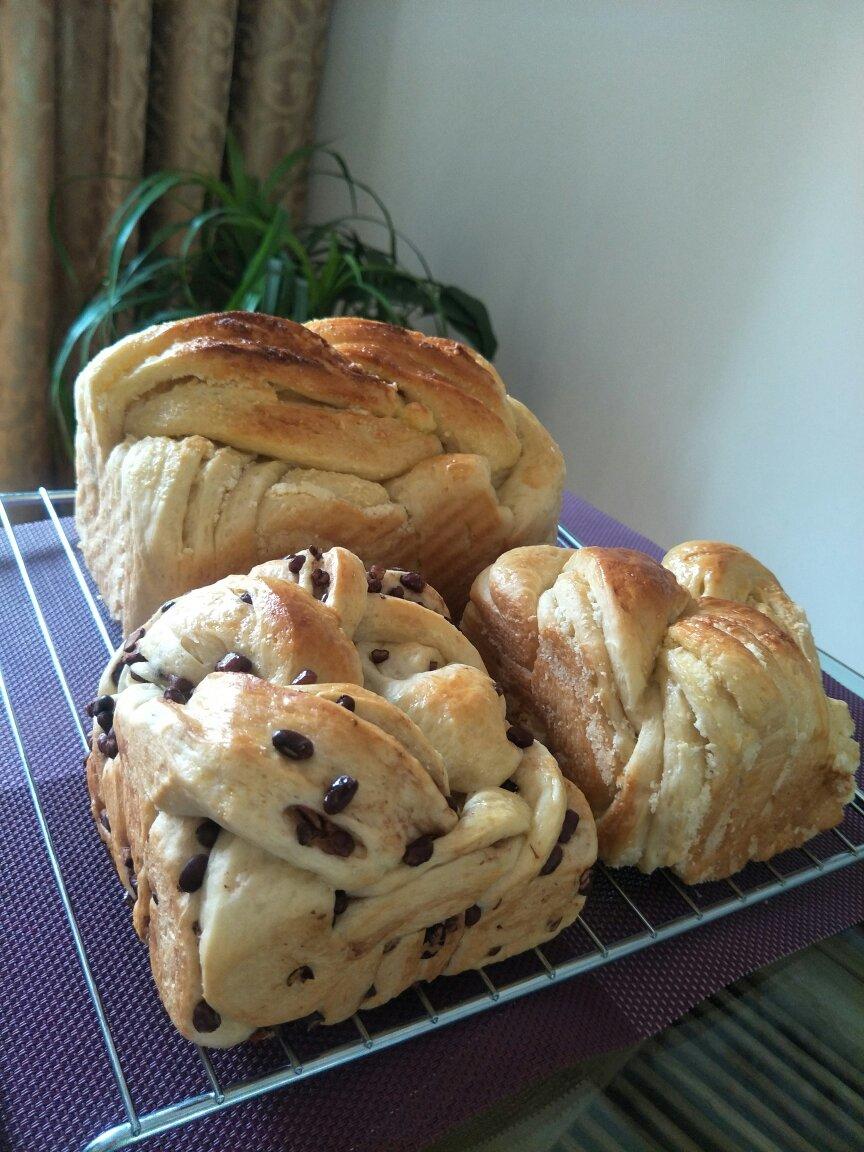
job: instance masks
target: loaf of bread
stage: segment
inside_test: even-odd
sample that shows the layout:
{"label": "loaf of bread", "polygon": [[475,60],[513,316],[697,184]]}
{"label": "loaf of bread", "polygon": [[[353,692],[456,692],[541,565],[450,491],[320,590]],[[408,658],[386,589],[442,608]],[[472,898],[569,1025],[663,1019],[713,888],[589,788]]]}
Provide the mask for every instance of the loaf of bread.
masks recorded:
{"label": "loaf of bread", "polygon": [[369,569],[348,550],[311,548],[166,602],[114,655],[89,710],[95,720],[87,774],[94,818],[131,901],[136,932],[148,942],[153,974],[167,1012],[184,1037],[219,1048],[239,1042],[257,1030],[317,1013],[329,1024],[390,999],[412,983],[502,960],[555,935],[579,915],[596,851],[596,833],[588,802],[530,733],[505,721],[505,702],[473,646],[449,621],[444,601],[416,572]]}
{"label": "loaf of bread", "polygon": [[455,611],[461,611],[474,576],[505,549],[553,538],[564,477],[562,456],[546,430],[522,404],[507,395],[495,368],[467,346],[363,319],[343,317],[303,325],[259,314],[224,313],[165,323],[128,337],[98,355],[77,379],[77,526],[85,559],[109,609],[128,631],[142,623],[166,599],[310,544],[346,546],[368,562],[421,570]]}
{"label": "loaf of bread", "polygon": [[852,794],[859,753],[847,704],[826,697],[807,619],[768,570],[741,549],[714,542],[692,542],[673,549],[660,564],[641,552],[588,547],[576,551],[545,547],[518,548],[503,556],[476,579],[462,626],[510,697],[514,711],[546,740],[566,774],[584,791],[596,816],[600,857],[612,866],[635,865],[647,872],[666,865],[690,883],[729,876],[751,860],[764,860],[839,823]]}

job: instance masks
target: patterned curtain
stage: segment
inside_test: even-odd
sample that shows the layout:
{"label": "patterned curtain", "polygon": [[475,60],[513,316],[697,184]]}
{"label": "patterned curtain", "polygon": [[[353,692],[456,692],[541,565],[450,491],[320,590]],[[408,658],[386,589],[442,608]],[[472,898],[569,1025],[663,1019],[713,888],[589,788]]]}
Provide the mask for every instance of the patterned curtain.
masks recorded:
{"label": "patterned curtain", "polygon": [[[53,448],[53,422],[48,400],[49,365],[58,340],[100,279],[100,238],[110,217],[137,178],[157,168],[174,167],[220,172],[227,126],[235,131],[253,173],[263,173],[294,146],[309,143],[331,0],[0,0],[0,490],[68,479],[67,467]],[[79,279],[75,286],[60,265],[50,237],[49,211],[56,191],[56,225]]]}

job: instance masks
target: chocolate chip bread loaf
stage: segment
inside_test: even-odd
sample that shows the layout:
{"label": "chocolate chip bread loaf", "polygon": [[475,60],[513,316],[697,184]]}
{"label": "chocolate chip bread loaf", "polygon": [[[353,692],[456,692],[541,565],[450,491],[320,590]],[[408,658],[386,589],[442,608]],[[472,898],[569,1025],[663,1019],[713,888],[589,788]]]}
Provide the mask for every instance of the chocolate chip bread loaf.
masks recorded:
{"label": "chocolate chip bread loaf", "polygon": [[148,943],[155,982],[175,1026],[189,1039],[219,1048],[241,1041],[256,1030],[318,1013],[328,1024],[393,997],[413,982],[494,962],[539,943],[573,921],[582,906],[588,871],[596,855],[595,827],[586,800],[529,732],[506,724],[504,701],[472,646],[449,621],[443,600],[415,573],[372,568],[341,547],[322,553],[314,547],[167,602],[131,636],[107,667],[90,710],[95,720],[87,774],[94,818],[134,907],[134,927]]}
{"label": "chocolate chip bread loaf", "polygon": [[826,697],[807,619],[768,570],[740,549],[713,542],[692,542],[672,550],[660,564],[644,554],[620,549],[586,548],[575,551],[546,547],[517,549],[505,555],[477,578],[461,625],[524,718],[545,738],[567,775],[583,789],[596,814],[600,857],[611,865],[636,865],[645,871],[669,865],[688,883],[729,876],[751,860],[764,860],[837,824],[853,792],[859,757],[846,704]]}
{"label": "chocolate chip bread loaf", "polygon": [[508,547],[546,541],[554,535],[564,476],[563,460],[551,437],[527,409],[508,395],[494,367],[465,345],[362,319],[344,317],[305,325],[258,314],[227,313],[202,316],[148,328],[103,351],[82,373],[76,385],[77,524],[83,553],[110,610],[128,631],[139,625],[166,599],[308,544],[348,546],[367,562],[421,570],[455,611],[461,610],[475,574]]}

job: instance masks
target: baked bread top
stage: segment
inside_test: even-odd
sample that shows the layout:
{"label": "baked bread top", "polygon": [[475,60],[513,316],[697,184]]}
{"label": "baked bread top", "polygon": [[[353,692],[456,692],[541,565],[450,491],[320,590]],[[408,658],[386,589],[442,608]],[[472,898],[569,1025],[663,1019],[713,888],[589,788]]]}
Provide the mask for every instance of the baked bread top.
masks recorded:
{"label": "baked bread top", "polygon": [[106,349],[82,372],[76,386],[78,499],[77,518],[85,556],[114,615],[121,615],[127,630],[143,621],[163,598],[313,542],[349,546],[368,561],[422,569],[452,605],[460,609],[475,573],[506,547],[548,539],[555,527],[564,473],[560,451],[536,419],[507,393],[493,366],[463,344],[348,316],[301,325],[265,315],[234,312],[200,316],[151,327]]}

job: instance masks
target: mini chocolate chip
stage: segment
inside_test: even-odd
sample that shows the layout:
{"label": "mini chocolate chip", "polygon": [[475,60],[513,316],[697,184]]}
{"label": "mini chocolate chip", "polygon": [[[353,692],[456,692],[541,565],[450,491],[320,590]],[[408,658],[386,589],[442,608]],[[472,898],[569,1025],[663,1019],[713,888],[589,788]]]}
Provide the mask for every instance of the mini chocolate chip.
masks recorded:
{"label": "mini chocolate chip", "polygon": [[419,573],[410,571],[400,575],[400,581],[402,585],[411,591],[419,594],[423,592],[426,586],[425,581]]}
{"label": "mini chocolate chip", "polygon": [[145,629],[142,626],[133,632],[127,639],[123,646],[124,653],[132,653],[135,649],[139,640],[145,635]]}
{"label": "mini chocolate chip", "polygon": [[367,574],[367,592],[372,594],[381,592],[383,587],[381,579],[374,577],[370,574]]}
{"label": "mini chocolate chip", "polygon": [[99,736],[97,742],[97,746],[100,752],[105,756],[112,759],[118,755],[118,747],[115,733],[113,728],[107,732],[102,732]]}
{"label": "mini chocolate chip", "polygon": [[182,705],[188,704],[188,697],[178,689],[174,687],[168,687],[163,694],[163,699],[172,702]]}
{"label": "mini chocolate chip", "polygon": [[446,929],[443,922],[438,922],[426,928],[424,935],[424,944],[439,948],[445,943],[446,935]]}
{"label": "mini chocolate chip", "polygon": [[202,932],[200,921],[196,919],[197,920],[193,921],[192,928],[193,933],[196,937],[200,937]]}
{"label": "mini chocolate chip", "polygon": [[102,809],[100,813],[100,822],[106,831],[110,834],[111,830],[110,826],[110,822],[107,810]]}
{"label": "mini chocolate chip", "polygon": [[313,595],[319,598],[324,594],[325,590],[329,587],[331,578],[329,572],[322,568],[314,569],[311,577],[311,581],[313,588]]}
{"label": "mini chocolate chip", "polygon": [[571,809],[567,809],[562,823],[562,827],[558,837],[558,844],[568,844],[579,824],[580,818],[578,813]]}
{"label": "mini chocolate chip", "polygon": [[404,589],[399,586],[395,586],[387,591],[387,595],[396,598],[404,598],[405,594]]}
{"label": "mini chocolate chip", "polygon": [[421,865],[431,858],[434,848],[434,841],[431,835],[425,834],[406,846],[402,859],[406,865],[413,867]]}
{"label": "mini chocolate chip", "polygon": [[307,550],[311,556],[315,559],[321,561],[323,554],[321,549],[314,545],[310,545]]}
{"label": "mini chocolate chip", "polygon": [[196,838],[201,845],[207,849],[211,849],[215,843],[221,830],[220,825],[211,819],[207,818],[201,821],[196,829]]}
{"label": "mini chocolate chip", "polygon": [[502,946],[495,946],[488,951],[487,956],[492,957],[501,952]]}
{"label": "mini chocolate chip", "polygon": [[499,786],[503,789],[511,792],[518,793],[519,791],[518,785],[511,779],[507,779]]}
{"label": "mini chocolate chip", "polygon": [[354,838],[346,829],[334,828],[324,839],[320,846],[324,853],[344,858],[351,855],[355,846]]}
{"label": "mini chocolate chip", "polygon": [[557,869],[561,862],[563,857],[563,850],[560,844],[556,844],[550,853],[539,874],[543,876],[551,874]]}
{"label": "mini chocolate chip", "polygon": [[112,731],[113,723],[113,711],[102,711],[96,713],[96,721],[101,728],[106,732]]}
{"label": "mini chocolate chip", "polygon": [[308,668],[303,670],[291,681],[292,685],[304,685],[317,683],[318,677],[316,672]]}
{"label": "mini chocolate chip", "polygon": [[341,812],[353,799],[358,789],[358,781],[349,775],[341,775],[333,780],[323,796],[323,807],[326,814],[331,815]]}
{"label": "mini chocolate chip", "polygon": [[194,1007],[192,1018],[193,1028],[200,1033],[210,1033],[216,1031],[221,1025],[221,1015],[208,1004],[206,1000],[200,999]]}
{"label": "mini chocolate chip", "polygon": [[454,812],[458,812],[458,806],[457,802],[452,795],[449,795],[445,798],[448,805]]}
{"label": "mini chocolate chip", "polygon": [[314,978],[314,973],[311,967],[304,965],[297,968],[290,973],[286,980],[286,984],[290,986],[297,982],[304,983]]}
{"label": "mini chocolate chip", "polygon": [[493,687],[495,691],[498,696],[503,696],[504,693],[502,687],[497,682],[493,681]]}
{"label": "mini chocolate chip", "polygon": [[186,893],[192,893],[200,889],[203,883],[208,861],[208,855],[201,853],[190,858],[184,866],[179,876],[178,885],[179,890]]}
{"label": "mini chocolate chip", "polygon": [[289,571],[296,576],[302,569],[306,561],[306,556],[301,554],[296,554],[288,557],[288,565]]}
{"label": "mini chocolate chip", "polygon": [[385,649],[374,649],[370,651],[369,657],[372,663],[377,665],[383,663],[389,658],[390,654],[389,650]]}
{"label": "mini chocolate chip", "polygon": [[272,734],[272,742],[277,751],[288,758],[296,760],[304,760],[310,758],[314,752],[314,744],[309,738],[294,730],[279,729]]}
{"label": "mini chocolate chip", "polygon": [[398,940],[393,940],[384,945],[383,954],[387,954],[393,951],[398,945]]}
{"label": "mini chocolate chip", "polygon": [[428,667],[428,671],[435,671],[440,667],[439,662],[435,660],[430,660]]}
{"label": "mini chocolate chip", "polygon": [[253,666],[251,660],[244,655],[234,652],[228,652],[215,666],[215,671],[220,672],[249,673]]}
{"label": "mini chocolate chip", "polygon": [[581,894],[585,894],[591,889],[593,878],[593,870],[589,868],[581,875],[578,886],[578,892]]}
{"label": "mini chocolate chip", "polygon": [[377,990],[374,984],[369,987],[365,993],[363,998],[364,1000],[369,999],[373,997],[377,994]]}
{"label": "mini chocolate chip", "polygon": [[337,889],[334,893],[334,902],[333,913],[334,921],[336,916],[340,915],[344,912],[348,905],[348,897],[346,891]]}
{"label": "mini chocolate chip", "polygon": [[133,651],[132,652],[125,653],[120,662],[124,666],[128,667],[136,663],[145,662],[147,658],[139,652]]}
{"label": "mini chocolate chip", "polygon": [[97,717],[101,714],[113,714],[115,707],[115,700],[113,696],[105,694],[98,697],[94,700],[87,704],[85,711],[89,717]]}
{"label": "mini chocolate chip", "polygon": [[239,595],[239,599],[243,602],[250,605],[252,604],[252,597],[250,591],[245,591]]}
{"label": "mini chocolate chip", "polygon": [[171,600],[164,602],[160,609],[161,613],[167,612],[176,602],[175,600]]}
{"label": "mini chocolate chip", "polygon": [[181,676],[174,674],[167,675],[167,683],[169,687],[175,689],[188,698],[194,691],[194,686],[191,681]]}
{"label": "mini chocolate chip", "polygon": [[559,927],[561,923],[562,918],[560,917],[555,919],[550,919],[547,923],[546,927],[547,931],[554,933]]}
{"label": "mini chocolate chip", "polygon": [[351,695],[343,694],[336,699],[335,703],[352,712],[355,711],[356,704],[354,699]]}
{"label": "mini chocolate chip", "polygon": [[477,923],[481,917],[482,913],[482,910],[479,905],[475,904],[466,909],[464,916],[464,922],[466,927],[470,927]]}
{"label": "mini chocolate chip", "polygon": [[534,736],[528,729],[520,725],[513,725],[508,728],[506,735],[508,740],[520,749],[525,749],[531,746],[534,741]]}

